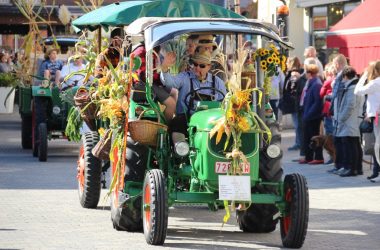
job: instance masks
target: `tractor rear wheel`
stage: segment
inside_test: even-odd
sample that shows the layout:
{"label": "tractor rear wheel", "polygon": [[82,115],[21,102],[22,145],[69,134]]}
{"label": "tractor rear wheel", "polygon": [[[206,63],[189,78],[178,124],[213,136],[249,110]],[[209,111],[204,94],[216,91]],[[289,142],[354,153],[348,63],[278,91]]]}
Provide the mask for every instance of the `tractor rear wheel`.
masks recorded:
{"label": "tractor rear wheel", "polygon": [[[124,193],[120,184],[116,183],[111,194],[111,218],[113,225],[116,230],[137,231],[142,231],[143,227],[141,211],[141,205],[142,203],[141,196],[135,198],[135,199],[132,203],[122,204],[118,201],[124,201],[129,198],[128,194]],[[124,180],[125,182],[130,181],[143,183],[144,179],[145,170],[147,166],[148,148],[135,142],[128,136],[126,154],[126,166]],[[114,159],[111,163],[111,183],[117,170],[118,152],[118,148],[115,148],[113,153]],[[119,195],[125,195],[125,199],[119,199]]]}
{"label": "tractor rear wheel", "polygon": [[299,174],[293,174],[289,175],[286,175],[284,181],[284,189],[286,205],[285,215],[280,219],[280,226],[282,242],[284,247],[291,248],[301,248],[304,242],[306,236],[308,224],[309,206],[309,199],[307,183],[305,177]]}
{"label": "tractor rear wheel", "polygon": [[78,170],[77,178],[78,180],[78,191],[80,203],[82,207],[87,208],[96,208],[100,198],[101,188],[101,175],[102,171],[101,160],[100,160],[92,154],[92,150],[99,140],[99,136],[97,132],[92,131],[90,132],[86,132],[82,137],[82,145],[80,149],[77,171]]}
{"label": "tractor rear wheel", "polygon": [[30,115],[22,115],[21,118],[22,119],[21,124],[22,129],[21,132],[21,136],[22,148],[25,149],[31,149],[32,147],[32,116]]}
{"label": "tractor rear wheel", "polygon": [[[237,210],[237,221],[241,230],[245,232],[262,233],[268,233],[274,231],[279,220],[272,217],[278,212],[278,208],[273,204],[252,204],[247,210]],[[279,156],[275,158],[270,158],[265,151],[267,145],[260,151],[259,160],[260,164],[259,175],[262,180],[268,182],[280,182],[282,177],[283,171],[281,165],[282,151]],[[252,188],[252,193],[272,193],[277,194],[276,188],[268,185],[258,185]],[[281,135],[279,134],[277,125],[275,123],[268,126],[270,127],[272,134],[272,138],[270,145],[275,144],[280,145],[281,143]]]}
{"label": "tractor rear wheel", "polygon": [[144,233],[147,243],[153,245],[163,245],[166,237],[168,222],[168,198],[165,177],[162,171],[158,169],[152,169],[147,172],[144,182],[143,189],[143,217]]}
{"label": "tractor rear wheel", "polygon": [[45,123],[40,123],[38,127],[38,134],[39,138],[38,149],[38,155],[39,161],[45,162],[47,159],[48,141],[48,137],[47,124]]}

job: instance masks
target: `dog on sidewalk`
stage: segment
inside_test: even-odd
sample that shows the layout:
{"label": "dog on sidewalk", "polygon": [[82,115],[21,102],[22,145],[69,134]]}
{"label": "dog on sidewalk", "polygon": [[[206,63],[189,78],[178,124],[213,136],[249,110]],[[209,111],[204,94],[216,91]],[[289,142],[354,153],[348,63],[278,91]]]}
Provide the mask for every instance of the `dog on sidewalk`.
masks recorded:
{"label": "dog on sidewalk", "polygon": [[336,157],[336,153],[332,135],[316,135],[318,136],[313,136],[309,145],[310,148],[314,150],[319,147],[323,147],[327,152],[333,160],[335,164]]}

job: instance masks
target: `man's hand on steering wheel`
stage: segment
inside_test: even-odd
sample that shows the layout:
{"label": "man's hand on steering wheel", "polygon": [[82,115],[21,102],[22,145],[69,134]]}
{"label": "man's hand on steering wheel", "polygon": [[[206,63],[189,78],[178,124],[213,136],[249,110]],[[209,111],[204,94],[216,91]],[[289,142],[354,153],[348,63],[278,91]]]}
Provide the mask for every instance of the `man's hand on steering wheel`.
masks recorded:
{"label": "man's hand on steering wheel", "polygon": [[[198,100],[203,101],[201,95],[205,95],[206,94],[198,93],[202,90],[212,90],[212,92],[215,92],[215,95],[211,95],[213,94],[209,95],[215,99],[211,101],[221,101],[224,99],[225,95],[222,91],[216,88],[212,87],[202,87],[200,88],[199,88],[189,92],[185,97],[184,100],[187,110],[190,110],[190,101],[192,100],[194,101],[196,96],[197,98],[198,96]],[[222,96],[222,98],[220,99],[216,99],[217,94],[221,94]],[[190,98],[191,97],[193,98]]]}

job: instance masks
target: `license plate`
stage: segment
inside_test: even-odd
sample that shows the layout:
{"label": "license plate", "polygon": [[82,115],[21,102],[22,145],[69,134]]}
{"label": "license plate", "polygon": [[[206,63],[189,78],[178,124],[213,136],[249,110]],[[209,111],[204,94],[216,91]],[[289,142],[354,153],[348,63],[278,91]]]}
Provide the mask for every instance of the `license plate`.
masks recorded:
{"label": "license plate", "polygon": [[[215,165],[215,173],[221,173],[219,174],[227,173],[228,171],[231,167],[231,162],[216,162]],[[240,165],[243,174],[249,174],[250,172],[250,163],[241,163]]]}

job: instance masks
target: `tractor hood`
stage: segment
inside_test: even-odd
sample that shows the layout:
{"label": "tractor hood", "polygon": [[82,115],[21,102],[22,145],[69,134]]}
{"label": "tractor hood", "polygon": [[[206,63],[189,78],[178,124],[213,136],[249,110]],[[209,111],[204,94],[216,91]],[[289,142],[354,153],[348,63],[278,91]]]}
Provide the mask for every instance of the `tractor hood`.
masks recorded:
{"label": "tractor hood", "polygon": [[224,115],[221,109],[219,108],[213,108],[215,109],[210,109],[196,112],[192,115],[190,120],[189,127],[194,127],[198,130],[196,131],[202,130],[209,131],[214,127],[215,123],[212,122],[215,121],[222,117]]}

